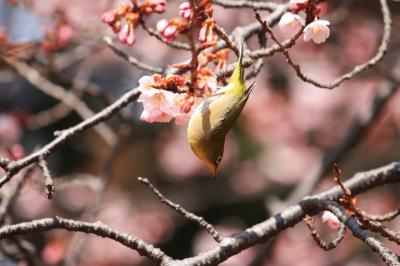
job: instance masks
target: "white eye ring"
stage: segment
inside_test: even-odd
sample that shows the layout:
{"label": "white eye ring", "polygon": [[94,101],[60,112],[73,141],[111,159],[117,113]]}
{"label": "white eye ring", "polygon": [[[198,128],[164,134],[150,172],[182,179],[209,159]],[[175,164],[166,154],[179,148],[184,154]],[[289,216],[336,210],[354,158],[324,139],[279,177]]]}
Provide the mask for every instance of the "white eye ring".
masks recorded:
{"label": "white eye ring", "polygon": [[216,160],[216,165],[219,165],[222,159],[222,156],[218,156]]}

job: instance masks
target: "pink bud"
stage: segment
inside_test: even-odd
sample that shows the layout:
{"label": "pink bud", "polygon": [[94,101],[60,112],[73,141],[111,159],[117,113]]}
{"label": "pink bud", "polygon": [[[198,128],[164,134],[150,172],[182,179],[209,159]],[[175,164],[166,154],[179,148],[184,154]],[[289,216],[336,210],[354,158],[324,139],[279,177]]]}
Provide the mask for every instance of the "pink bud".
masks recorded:
{"label": "pink bud", "polygon": [[69,25],[65,24],[63,25],[61,25],[57,30],[57,44],[64,47],[65,46],[69,43],[73,36],[73,31],[71,27]]}
{"label": "pink bud", "polygon": [[190,19],[192,17],[193,13],[191,9],[190,4],[187,2],[183,2],[179,7],[179,15],[184,18],[186,19]]}
{"label": "pink bud", "polygon": [[136,41],[133,27],[129,27],[129,31],[126,42],[129,46],[133,46],[135,42]]}
{"label": "pink bud", "polygon": [[169,25],[171,26],[167,26],[164,30],[162,34],[164,38],[168,39],[166,40],[171,40],[175,39],[177,34],[177,30],[175,26],[173,25]]}
{"label": "pink bud", "polygon": [[125,25],[124,25],[119,35],[119,39],[121,43],[126,44],[127,42],[128,37],[130,29],[129,25],[127,24]]}
{"label": "pink bud", "polygon": [[108,24],[112,24],[115,21],[116,17],[116,12],[113,10],[109,10],[111,11],[108,11],[102,14],[102,21]]}
{"label": "pink bud", "polygon": [[213,41],[215,36],[213,31],[214,23],[215,23],[214,20],[210,19],[208,19],[204,22],[203,23],[199,33],[199,41],[202,42],[208,42]]}
{"label": "pink bud", "polygon": [[157,24],[157,31],[161,32],[159,33],[163,32],[168,25],[168,21],[165,19],[160,20]]}
{"label": "pink bud", "polygon": [[166,0],[154,0],[155,3],[154,12],[158,13],[162,13],[166,11]]}
{"label": "pink bud", "polygon": [[206,38],[207,28],[203,26],[200,30],[199,35],[199,41],[201,42],[205,42],[206,40]]}

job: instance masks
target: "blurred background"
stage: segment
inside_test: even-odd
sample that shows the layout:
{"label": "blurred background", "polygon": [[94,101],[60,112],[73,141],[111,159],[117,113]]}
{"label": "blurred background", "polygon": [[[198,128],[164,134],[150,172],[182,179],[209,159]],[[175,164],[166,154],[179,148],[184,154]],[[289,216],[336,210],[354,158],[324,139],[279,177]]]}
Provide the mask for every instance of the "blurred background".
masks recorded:
{"label": "blurred background", "polygon": [[[286,206],[294,191],[312,179],[319,180],[309,193],[321,191],[334,184],[328,163],[338,162],[346,179],[358,172],[385,165],[400,158],[400,95],[394,90],[386,94],[389,80],[400,79],[400,65],[399,4],[392,2],[390,8],[393,16],[392,37],[387,55],[379,65],[332,90],[319,89],[300,80],[279,53],[265,60],[265,65],[256,79],[256,87],[233,130],[228,134],[223,162],[215,181],[206,168],[192,153],[186,141],[186,125],[148,123],[140,121],[141,105],[134,103],[106,123],[119,140],[116,146],[110,146],[98,130],[90,129],[69,140],[49,157],[49,166],[56,183],[56,192],[52,201],[45,198],[41,171],[35,171],[12,204],[8,222],[16,223],[55,215],[81,220],[100,221],[118,230],[132,234],[159,247],[174,258],[184,258],[209,249],[216,244],[202,228],[188,221],[158,201],[154,194],[137,181],[137,177],[146,177],[169,199],[206,219],[224,234],[233,234],[262,221]],[[150,73],[139,70],[114,54],[102,41],[103,35],[115,36],[101,20],[101,14],[122,2],[105,0],[69,1],[12,1],[0,0],[0,26],[6,30],[10,44],[32,44],[23,59],[51,82],[75,93],[93,112],[97,112],[128,90],[136,87],[139,78]],[[293,57],[310,77],[328,82],[370,58],[376,53],[383,34],[382,17],[378,1],[369,0],[349,1],[334,0],[321,3],[321,17],[330,21],[331,36],[325,44],[318,45],[300,40],[291,50]],[[52,141],[54,131],[68,128],[82,121],[81,116],[36,88],[3,62],[0,66],[0,156],[17,159]],[[308,266],[348,265],[355,266],[382,265],[378,257],[348,232],[339,247],[326,253],[314,243],[306,226],[301,223],[265,243],[249,249],[226,261],[221,265]],[[113,241],[91,235],[55,230],[23,236],[35,247],[36,260],[46,265],[59,265],[78,257],[77,265],[154,265],[147,258]],[[164,68],[169,64],[182,61],[190,56],[190,52],[173,49],[138,29],[134,48],[121,47],[130,54],[150,64]],[[358,196],[358,205],[372,214],[381,214],[396,209],[399,204],[398,188],[386,186]],[[255,22],[251,9],[225,9],[215,4],[213,17],[228,33],[237,26]],[[180,1],[168,1],[166,13],[149,17],[147,24],[154,28],[158,20],[176,16]],[[5,258],[3,239],[2,265],[28,265],[29,260],[22,258]],[[59,34],[65,39],[65,46],[53,48],[46,42],[52,35]],[[318,227],[325,239],[332,239],[336,232],[318,220]],[[248,42],[251,49],[257,49],[257,39],[253,36]],[[400,229],[396,219],[389,225],[396,230]],[[1,52],[6,53],[10,50],[4,44]],[[278,36],[283,40],[278,28],[274,28]],[[386,243],[395,250],[400,251],[398,247]],[[237,60],[231,53],[230,62]]]}

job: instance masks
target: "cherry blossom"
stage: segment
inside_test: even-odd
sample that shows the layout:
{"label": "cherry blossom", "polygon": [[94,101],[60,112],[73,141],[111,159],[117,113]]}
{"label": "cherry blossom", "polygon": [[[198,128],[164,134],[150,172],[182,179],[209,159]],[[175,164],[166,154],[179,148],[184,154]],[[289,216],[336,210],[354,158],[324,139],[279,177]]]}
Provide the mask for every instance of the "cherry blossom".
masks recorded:
{"label": "cherry blossom", "polygon": [[322,215],[322,221],[323,223],[327,223],[330,228],[335,229],[339,229],[341,222],[339,220],[332,212],[328,211],[324,211]]}
{"label": "cherry blossom", "polygon": [[144,109],[141,115],[140,119],[147,122],[151,123],[156,122],[169,122],[178,115],[179,111],[175,93],[166,90],[158,89],[153,88],[151,85],[155,83],[153,77],[145,76],[139,80],[139,85],[138,90],[142,92],[137,102],[142,102]]}
{"label": "cherry blossom", "polygon": [[325,20],[317,20],[307,25],[304,30],[304,41],[307,41],[312,40],[316,43],[319,44],[325,42],[328,37],[329,37],[330,33],[329,27],[330,23],[329,21]]}
{"label": "cherry blossom", "polygon": [[286,12],[281,18],[279,22],[279,27],[282,32],[288,35],[292,35],[298,33],[305,24],[305,19],[300,16],[296,14],[294,14],[290,12]]}

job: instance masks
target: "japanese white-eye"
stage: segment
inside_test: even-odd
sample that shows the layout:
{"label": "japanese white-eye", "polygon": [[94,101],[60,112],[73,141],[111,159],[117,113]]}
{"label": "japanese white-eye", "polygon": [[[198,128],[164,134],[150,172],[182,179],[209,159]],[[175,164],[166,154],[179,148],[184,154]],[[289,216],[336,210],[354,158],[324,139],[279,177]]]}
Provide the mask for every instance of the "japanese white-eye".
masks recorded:
{"label": "japanese white-eye", "polygon": [[229,84],[225,87],[217,91],[216,95],[211,96],[207,98],[196,108],[189,121],[187,132],[188,141],[195,155],[204,162],[215,178],[217,169],[223,157],[225,137],[240,114],[245,105],[254,86],[254,82],[247,90],[245,85],[244,70],[242,65],[243,57],[243,45],[240,51],[239,58],[232,75]]}

